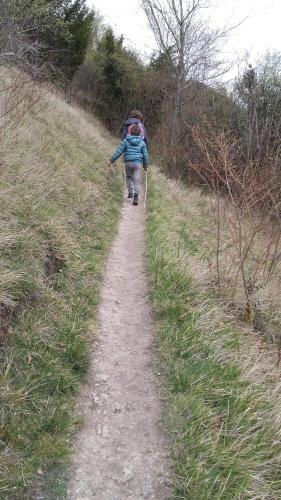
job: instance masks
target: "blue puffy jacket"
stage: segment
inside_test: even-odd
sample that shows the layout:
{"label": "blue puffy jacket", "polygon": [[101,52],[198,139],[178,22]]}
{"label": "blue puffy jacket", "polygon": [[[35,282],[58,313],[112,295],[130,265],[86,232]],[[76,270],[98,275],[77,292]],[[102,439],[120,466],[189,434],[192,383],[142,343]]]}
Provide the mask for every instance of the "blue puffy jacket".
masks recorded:
{"label": "blue puffy jacket", "polygon": [[148,166],[148,154],[146,145],[142,139],[138,136],[128,135],[121,143],[115,152],[110,159],[111,163],[115,162],[123,153],[124,155],[124,162],[132,162],[136,164],[140,164],[146,167]]}

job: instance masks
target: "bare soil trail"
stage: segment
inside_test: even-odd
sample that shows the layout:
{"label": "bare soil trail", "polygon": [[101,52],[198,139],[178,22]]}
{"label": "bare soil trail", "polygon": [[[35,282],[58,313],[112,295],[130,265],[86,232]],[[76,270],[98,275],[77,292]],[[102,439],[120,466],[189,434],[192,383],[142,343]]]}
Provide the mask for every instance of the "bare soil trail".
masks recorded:
{"label": "bare soil trail", "polygon": [[79,407],[86,419],[86,424],[78,437],[68,494],[70,500],[102,499],[111,500],[126,500],[149,499],[165,500],[172,498],[168,485],[168,448],[166,438],[161,428],[160,419],[161,407],[159,382],[155,370],[155,363],[153,357],[153,325],[148,296],[148,289],[144,258],[144,211],[141,203],[138,207],[132,206],[131,200],[125,200],[118,234],[114,242],[108,262],[104,284],[102,286],[97,339],[93,351],[92,366],[88,381],[79,402]]}

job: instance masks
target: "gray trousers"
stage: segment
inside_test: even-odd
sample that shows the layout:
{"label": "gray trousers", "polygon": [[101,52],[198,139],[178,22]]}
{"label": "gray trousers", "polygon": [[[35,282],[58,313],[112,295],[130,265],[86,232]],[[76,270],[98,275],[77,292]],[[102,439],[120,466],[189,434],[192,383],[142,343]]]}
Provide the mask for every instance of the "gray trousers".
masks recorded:
{"label": "gray trousers", "polygon": [[141,166],[140,164],[136,164],[132,162],[126,162],[125,164],[126,176],[126,181],[128,192],[132,194],[139,194],[140,190],[141,174]]}

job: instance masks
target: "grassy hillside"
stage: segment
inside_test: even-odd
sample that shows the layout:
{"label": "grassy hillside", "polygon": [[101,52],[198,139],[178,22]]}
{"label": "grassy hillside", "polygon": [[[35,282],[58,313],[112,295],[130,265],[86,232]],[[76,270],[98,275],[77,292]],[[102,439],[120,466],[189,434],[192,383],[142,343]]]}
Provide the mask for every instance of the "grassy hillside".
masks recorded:
{"label": "grassy hillside", "polygon": [[176,470],[174,489],[177,498],[202,500],[211,499],[276,499],[281,497],[281,470],[280,371],[277,367],[277,354],[275,345],[267,343],[249,325],[238,319],[216,291],[206,257],[212,250],[212,239],[203,238],[210,223],[211,214],[208,210],[209,197],[196,190],[181,188],[152,168],[148,201],[147,247],[152,285],[152,300],[159,327],[157,343],[167,384],[167,398],[165,418],[173,437],[173,454]]}
{"label": "grassy hillside", "polygon": [[[69,454],[69,440],[78,423],[73,416],[74,397],[87,369],[89,358],[89,338],[93,335],[97,302],[104,261],[116,227],[121,199],[121,181],[117,170],[111,182],[104,161],[113,145],[100,131],[102,127],[93,125],[80,111],[69,106],[54,96],[46,94],[17,124],[14,120],[1,128],[0,193],[0,391],[0,498],[32,498],[48,484],[50,499],[60,496],[60,482],[52,482],[53,471],[58,471],[58,465],[65,463]],[[2,87],[14,79],[3,73],[0,78]],[[3,92],[0,104],[2,111],[8,103]]]}

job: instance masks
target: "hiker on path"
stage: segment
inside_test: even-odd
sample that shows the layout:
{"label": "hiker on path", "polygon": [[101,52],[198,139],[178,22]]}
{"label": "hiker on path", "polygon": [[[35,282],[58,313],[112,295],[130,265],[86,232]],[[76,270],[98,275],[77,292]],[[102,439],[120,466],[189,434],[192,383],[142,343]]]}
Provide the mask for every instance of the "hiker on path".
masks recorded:
{"label": "hiker on path", "polygon": [[146,144],[140,137],[141,129],[139,125],[135,124],[130,127],[130,134],[126,136],[110,159],[107,165],[111,166],[120,156],[124,155],[125,168],[126,172],[126,182],[128,190],[128,198],[133,198],[133,205],[138,205],[138,199],[140,191],[141,173],[141,167],[143,166],[146,172],[148,167],[148,154]]}
{"label": "hiker on path", "polygon": [[141,138],[145,143],[148,149],[148,144],[147,133],[145,127],[143,123],[143,116],[141,112],[137,110],[132,110],[129,114],[128,119],[124,122],[123,126],[122,137],[120,138],[125,139],[128,134],[129,136],[131,132],[130,132],[132,125],[137,125],[140,127],[141,131],[140,136]]}

